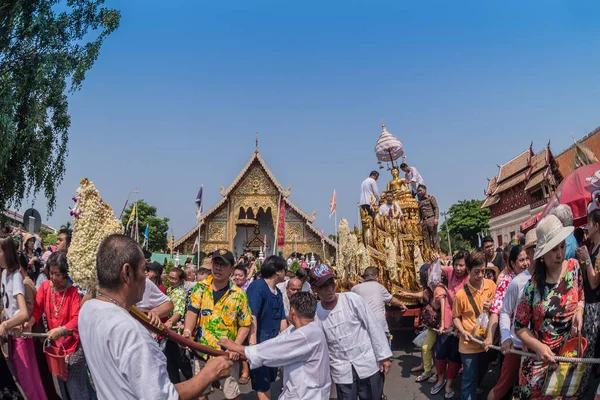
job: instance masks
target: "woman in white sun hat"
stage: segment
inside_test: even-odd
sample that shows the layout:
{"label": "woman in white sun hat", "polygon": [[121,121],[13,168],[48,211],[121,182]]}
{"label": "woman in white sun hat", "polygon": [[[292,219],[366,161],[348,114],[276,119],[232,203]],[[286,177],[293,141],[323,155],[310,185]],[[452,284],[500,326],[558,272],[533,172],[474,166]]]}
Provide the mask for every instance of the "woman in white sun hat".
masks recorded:
{"label": "woman in white sun hat", "polygon": [[578,260],[574,259],[564,260],[566,249],[565,239],[573,232],[573,227],[564,227],[556,216],[550,215],[541,220],[536,229],[537,242],[534,257],[536,263],[532,279],[527,283],[517,308],[514,324],[516,334],[527,349],[536,353],[543,362],[530,358],[523,358],[519,383],[520,389],[519,397],[523,399],[546,399],[542,394],[542,390],[549,366],[556,361],[554,357],[569,337],[578,335],[582,328],[583,322],[584,303],[583,282]]}

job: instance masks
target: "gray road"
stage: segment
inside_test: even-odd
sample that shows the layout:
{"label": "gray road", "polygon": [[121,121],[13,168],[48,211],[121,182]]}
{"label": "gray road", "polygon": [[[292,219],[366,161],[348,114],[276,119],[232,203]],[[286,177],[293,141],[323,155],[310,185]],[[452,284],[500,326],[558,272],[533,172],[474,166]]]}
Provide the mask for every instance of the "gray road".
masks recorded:
{"label": "gray road", "polygon": [[[414,334],[410,333],[396,333],[394,337],[392,348],[394,353],[391,371],[386,378],[385,389],[385,393],[389,400],[432,399],[443,399],[443,391],[440,395],[433,396],[429,394],[432,385],[427,383],[423,384],[415,382],[416,374],[411,374],[410,369],[420,363],[420,352],[416,350],[412,342]],[[487,399],[487,393],[494,385],[498,378],[499,372],[499,367],[492,367],[487,373],[482,385],[485,393],[480,399]],[[243,388],[244,400],[252,400],[256,399],[256,395],[252,390],[249,384]],[[593,400],[595,389],[600,381],[596,379],[585,397],[586,400]],[[281,380],[279,379],[274,385],[272,398],[276,399],[281,389]],[[456,394],[455,399],[460,399],[460,379],[455,382],[454,387]],[[222,394],[220,390],[216,390],[209,398],[213,400],[223,399]],[[337,399],[334,388],[332,388],[331,399]]]}

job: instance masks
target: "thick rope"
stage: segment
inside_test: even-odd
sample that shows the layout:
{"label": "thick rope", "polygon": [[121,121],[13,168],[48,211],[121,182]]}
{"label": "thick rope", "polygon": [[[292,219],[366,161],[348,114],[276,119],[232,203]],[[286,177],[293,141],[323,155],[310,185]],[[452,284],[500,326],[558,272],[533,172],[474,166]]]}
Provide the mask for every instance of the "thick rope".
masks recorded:
{"label": "thick rope", "polygon": [[[556,362],[578,363],[589,364],[600,364],[600,358],[578,358],[574,357],[554,356]],[[529,353],[511,348],[510,353],[513,354],[533,358],[540,360],[536,353]],[[472,341],[484,347],[484,342],[474,338],[473,337]],[[489,348],[494,350],[501,351],[501,347],[490,345]]]}

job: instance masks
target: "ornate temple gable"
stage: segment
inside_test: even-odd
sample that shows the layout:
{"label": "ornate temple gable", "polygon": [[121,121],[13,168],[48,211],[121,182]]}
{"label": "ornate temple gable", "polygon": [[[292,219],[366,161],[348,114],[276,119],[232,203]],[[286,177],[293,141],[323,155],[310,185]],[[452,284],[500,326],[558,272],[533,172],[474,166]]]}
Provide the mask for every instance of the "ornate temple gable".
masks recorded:
{"label": "ornate temple gable", "polygon": [[257,160],[255,160],[245,175],[240,181],[237,187],[230,192],[231,195],[243,196],[254,195],[266,195],[277,196],[279,195],[279,191],[274,182],[273,182]]}

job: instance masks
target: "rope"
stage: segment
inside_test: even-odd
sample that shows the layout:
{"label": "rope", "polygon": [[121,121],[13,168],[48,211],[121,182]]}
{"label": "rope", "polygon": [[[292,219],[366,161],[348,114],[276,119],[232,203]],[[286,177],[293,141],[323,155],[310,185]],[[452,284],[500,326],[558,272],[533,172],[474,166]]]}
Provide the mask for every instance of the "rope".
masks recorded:
{"label": "rope", "polygon": [[[578,358],[574,357],[554,356],[556,362],[576,363],[591,364],[600,364],[600,358]],[[536,353],[530,353],[514,349],[511,349],[510,352],[512,354],[533,358],[540,360]],[[472,341],[484,347],[484,342],[474,338],[473,337]],[[489,348],[494,350],[501,351],[501,347],[490,345]]]}

